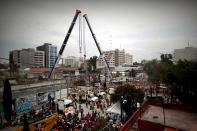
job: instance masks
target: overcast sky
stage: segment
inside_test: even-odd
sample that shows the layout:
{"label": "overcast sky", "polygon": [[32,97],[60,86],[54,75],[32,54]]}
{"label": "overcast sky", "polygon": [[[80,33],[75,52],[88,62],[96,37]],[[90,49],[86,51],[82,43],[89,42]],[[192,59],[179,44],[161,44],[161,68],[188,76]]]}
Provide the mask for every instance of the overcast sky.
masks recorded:
{"label": "overcast sky", "polygon": [[[45,0],[39,1],[31,0],[24,0],[6,1],[1,1],[0,6],[0,56],[8,58],[10,50],[26,48],[34,48],[45,43],[51,43],[58,46],[58,51],[61,46],[73,18],[76,9],[81,9],[82,14],[87,13],[90,22],[103,51],[111,49],[124,49],[129,53],[133,55],[134,61],[140,61],[144,59],[149,59],[159,58],[160,53],[173,53],[174,49],[187,47],[189,40],[190,46],[197,47],[197,4],[194,2],[186,0],[185,1],[175,0],[144,0],[146,1],[138,0],[135,1],[131,0],[60,0],[62,1],[54,0]],[[63,56],[73,55],[80,56],[79,49],[78,22],[77,22],[63,54]],[[85,32],[86,39],[87,55],[89,56],[98,55],[99,53],[86,25],[86,34]]]}

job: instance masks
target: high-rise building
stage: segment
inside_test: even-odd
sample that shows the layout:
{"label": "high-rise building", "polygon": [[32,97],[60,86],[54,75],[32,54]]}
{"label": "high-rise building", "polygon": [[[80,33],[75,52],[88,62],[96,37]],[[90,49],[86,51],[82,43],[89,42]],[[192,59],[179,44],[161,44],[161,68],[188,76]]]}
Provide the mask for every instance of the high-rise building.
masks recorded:
{"label": "high-rise building", "polygon": [[29,49],[22,49],[20,52],[20,67],[23,68],[29,68],[34,67],[34,63],[35,49],[31,48],[27,48]]}
{"label": "high-rise building", "polygon": [[[123,49],[124,50],[115,49],[117,50],[104,51],[103,54],[104,58],[105,56],[107,63],[108,61],[109,66],[112,67],[118,66],[125,65],[126,61],[125,50]],[[97,68],[103,68],[105,65],[103,60],[101,56],[99,56],[99,59],[97,61]]]}
{"label": "high-rise building", "polygon": [[[9,56],[9,62],[11,66],[17,66],[20,67],[20,50],[12,50],[14,51],[10,51]],[[15,67],[13,67],[13,68],[14,68]]]}
{"label": "high-rise building", "polygon": [[14,64],[20,66],[20,50],[14,50],[10,51],[10,52],[9,56],[10,54],[9,59],[12,64]]}
{"label": "high-rise building", "polygon": [[186,47],[183,49],[175,49],[174,52],[174,61],[177,62],[179,60],[184,60],[193,61],[197,61],[197,48],[190,47]]}
{"label": "high-rise building", "polygon": [[45,67],[53,67],[54,66],[57,55],[57,46],[53,46],[52,44],[46,43],[44,45],[40,46],[37,47],[37,50],[44,51],[45,53]]}
{"label": "high-rise building", "polygon": [[[110,67],[115,67],[115,51],[113,50],[109,51],[105,51],[104,50],[103,55],[108,63]],[[103,58],[100,56],[99,55],[99,60],[98,58],[96,65],[97,63],[97,68],[103,68],[105,65]]]}
{"label": "high-rise building", "polygon": [[36,50],[32,48],[27,48],[29,49],[16,50],[10,51],[10,56],[9,61],[10,59],[10,64],[16,67],[16,66],[22,68],[40,67],[42,67],[44,66],[44,52],[42,51],[36,51]]}
{"label": "high-rise building", "polygon": [[127,53],[125,55],[125,64],[128,65],[133,65],[133,56],[131,54]]}
{"label": "high-rise building", "polygon": [[45,63],[45,55],[44,51],[37,51],[39,50],[35,51],[34,62],[36,63],[34,63],[36,67],[44,67]]}
{"label": "high-rise building", "polygon": [[124,49],[122,50],[116,49],[115,52],[115,66],[118,66],[126,64],[125,63],[125,50]]}

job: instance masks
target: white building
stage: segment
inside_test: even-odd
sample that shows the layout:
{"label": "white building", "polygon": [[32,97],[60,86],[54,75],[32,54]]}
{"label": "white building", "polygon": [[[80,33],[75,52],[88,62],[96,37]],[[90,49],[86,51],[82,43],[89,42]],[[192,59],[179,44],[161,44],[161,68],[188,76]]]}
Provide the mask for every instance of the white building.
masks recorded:
{"label": "white building", "polygon": [[131,54],[127,53],[125,55],[125,64],[128,65],[133,65],[133,56]]}
{"label": "white building", "polygon": [[80,61],[81,59],[74,56],[69,56],[65,58],[63,58],[63,62],[62,60],[63,64],[63,65],[71,67],[79,67],[81,63]]}
{"label": "white building", "polygon": [[175,49],[174,52],[174,62],[177,62],[179,60],[184,60],[193,61],[197,61],[197,48],[190,47],[186,47],[183,49]]}

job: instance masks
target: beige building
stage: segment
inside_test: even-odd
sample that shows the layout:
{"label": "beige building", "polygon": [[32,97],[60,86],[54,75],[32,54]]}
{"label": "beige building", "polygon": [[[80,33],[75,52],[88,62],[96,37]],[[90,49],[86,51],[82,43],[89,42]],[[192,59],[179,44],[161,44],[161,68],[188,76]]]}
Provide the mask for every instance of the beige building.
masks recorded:
{"label": "beige building", "polygon": [[[109,51],[105,51],[104,50],[103,55],[108,63],[110,67],[115,67],[115,51],[113,50]],[[105,66],[104,60],[100,55],[97,61],[97,68],[104,68]]]}
{"label": "beige building", "polygon": [[116,49],[115,52],[115,66],[120,66],[125,64],[125,50],[124,49],[122,50]]}
{"label": "beige building", "polygon": [[[114,67],[123,65],[127,64],[125,65],[132,65],[133,61],[133,59],[132,55],[131,55],[128,53],[125,54],[125,50],[123,49],[124,50],[114,49],[116,50],[105,51],[104,50],[103,55],[108,63],[110,67]],[[97,68],[104,68],[105,66],[105,64],[101,56],[99,56],[99,59],[97,61]]]}
{"label": "beige building", "polygon": [[128,65],[133,65],[133,56],[131,54],[127,53],[125,55],[125,64]]}

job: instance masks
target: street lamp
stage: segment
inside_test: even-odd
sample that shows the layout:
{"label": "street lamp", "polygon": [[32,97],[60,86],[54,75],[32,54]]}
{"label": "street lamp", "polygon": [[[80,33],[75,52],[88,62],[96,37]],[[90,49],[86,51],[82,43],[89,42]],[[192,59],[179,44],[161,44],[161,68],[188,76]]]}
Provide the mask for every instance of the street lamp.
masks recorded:
{"label": "street lamp", "polygon": [[123,122],[123,96],[121,96],[121,122]]}
{"label": "street lamp", "polygon": [[125,121],[124,120],[123,116],[124,118],[123,109],[123,104],[126,104],[127,102],[127,100],[126,99],[122,99],[125,97],[121,96],[121,122]]}

